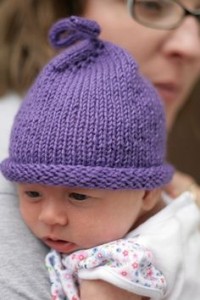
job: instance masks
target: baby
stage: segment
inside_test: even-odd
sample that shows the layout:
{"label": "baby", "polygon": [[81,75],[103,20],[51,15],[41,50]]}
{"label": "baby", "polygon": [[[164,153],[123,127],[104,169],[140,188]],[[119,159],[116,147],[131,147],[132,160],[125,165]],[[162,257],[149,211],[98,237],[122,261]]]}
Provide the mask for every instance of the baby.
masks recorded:
{"label": "baby", "polygon": [[54,47],[67,49],[54,58],[42,71],[28,93],[16,117],[12,130],[9,156],[1,165],[1,170],[5,177],[17,183],[22,217],[34,234],[52,249],[46,259],[51,281],[51,290],[53,299],[80,299],[80,290],[81,280],[103,280],[135,294],[152,299],[197,300],[200,293],[199,275],[200,255],[200,240],[198,228],[200,221],[199,211],[194,202],[192,194],[187,192],[172,203],[166,203],[161,195],[161,187],[169,182],[173,173],[172,167],[165,162],[165,121],[163,107],[152,85],[139,73],[137,64],[126,51],[110,43],[99,39],[100,29],[96,22],[76,17],[72,17],[55,23],[50,33],[51,42]]}

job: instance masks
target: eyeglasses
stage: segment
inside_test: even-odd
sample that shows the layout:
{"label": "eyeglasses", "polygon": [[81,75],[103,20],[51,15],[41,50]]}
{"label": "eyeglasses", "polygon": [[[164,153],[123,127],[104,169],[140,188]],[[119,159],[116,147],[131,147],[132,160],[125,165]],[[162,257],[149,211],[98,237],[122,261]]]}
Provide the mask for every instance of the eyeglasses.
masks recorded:
{"label": "eyeglasses", "polygon": [[151,28],[160,29],[172,29],[176,28],[180,25],[183,20],[185,16],[191,16],[195,17],[200,24],[200,9],[194,11],[186,8],[180,3],[174,0],[128,0],[127,2],[129,11],[130,11],[132,17],[141,24]]}

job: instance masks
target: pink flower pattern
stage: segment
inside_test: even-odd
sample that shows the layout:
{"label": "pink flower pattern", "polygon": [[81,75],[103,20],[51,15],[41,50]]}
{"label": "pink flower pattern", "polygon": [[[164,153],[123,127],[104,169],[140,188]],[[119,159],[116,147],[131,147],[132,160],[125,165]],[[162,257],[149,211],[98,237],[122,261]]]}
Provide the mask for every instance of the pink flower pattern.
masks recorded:
{"label": "pink flower pattern", "polygon": [[[146,288],[157,289],[164,295],[166,291],[166,281],[164,276],[161,271],[157,269],[154,263],[152,253],[142,245],[138,244],[136,238],[129,238],[127,239],[122,239],[115,241],[86,250],[80,250],[69,255],[59,253],[52,249],[46,258],[46,264],[49,272],[51,283],[51,292],[53,300],[80,300],[79,293],[79,272],[82,270],[87,271],[105,267],[110,270],[109,274],[113,274],[122,280],[126,279],[130,285],[136,284]],[[114,279],[112,284],[115,284]]]}

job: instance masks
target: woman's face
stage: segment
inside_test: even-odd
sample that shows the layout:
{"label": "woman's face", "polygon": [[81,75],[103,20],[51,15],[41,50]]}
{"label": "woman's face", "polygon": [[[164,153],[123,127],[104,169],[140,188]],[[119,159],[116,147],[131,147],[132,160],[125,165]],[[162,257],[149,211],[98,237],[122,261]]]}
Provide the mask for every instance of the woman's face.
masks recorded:
{"label": "woman's face", "polygon": [[[126,1],[121,0],[87,0],[86,9],[84,15],[85,17],[96,20],[100,25],[102,29],[101,37],[117,44],[128,50],[138,61],[142,73],[149,78],[156,88],[164,101],[166,111],[168,128],[170,129],[180,108],[182,107],[195,82],[200,74],[200,25],[194,17],[187,16],[178,28],[173,30],[164,30],[152,29],[139,24],[132,18],[128,12]],[[182,2],[187,8],[200,9],[200,0],[187,0]]]}

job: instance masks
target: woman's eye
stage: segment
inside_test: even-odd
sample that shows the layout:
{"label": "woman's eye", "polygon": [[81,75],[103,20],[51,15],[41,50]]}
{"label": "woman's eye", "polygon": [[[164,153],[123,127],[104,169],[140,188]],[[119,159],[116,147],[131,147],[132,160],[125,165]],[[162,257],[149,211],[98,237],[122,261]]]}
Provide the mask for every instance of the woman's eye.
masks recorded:
{"label": "woman's eye", "polygon": [[161,1],[161,4],[159,1],[155,1],[151,0],[153,1],[149,0],[151,1],[140,1],[136,2],[138,6],[138,7],[142,12],[142,10],[146,10],[159,13],[163,10],[163,6]]}
{"label": "woman's eye", "polygon": [[70,193],[69,196],[70,199],[78,201],[83,201],[88,199],[90,197],[84,194],[74,193]]}
{"label": "woman's eye", "polygon": [[35,199],[41,197],[41,194],[39,192],[35,191],[25,191],[25,195],[29,197],[30,198]]}

